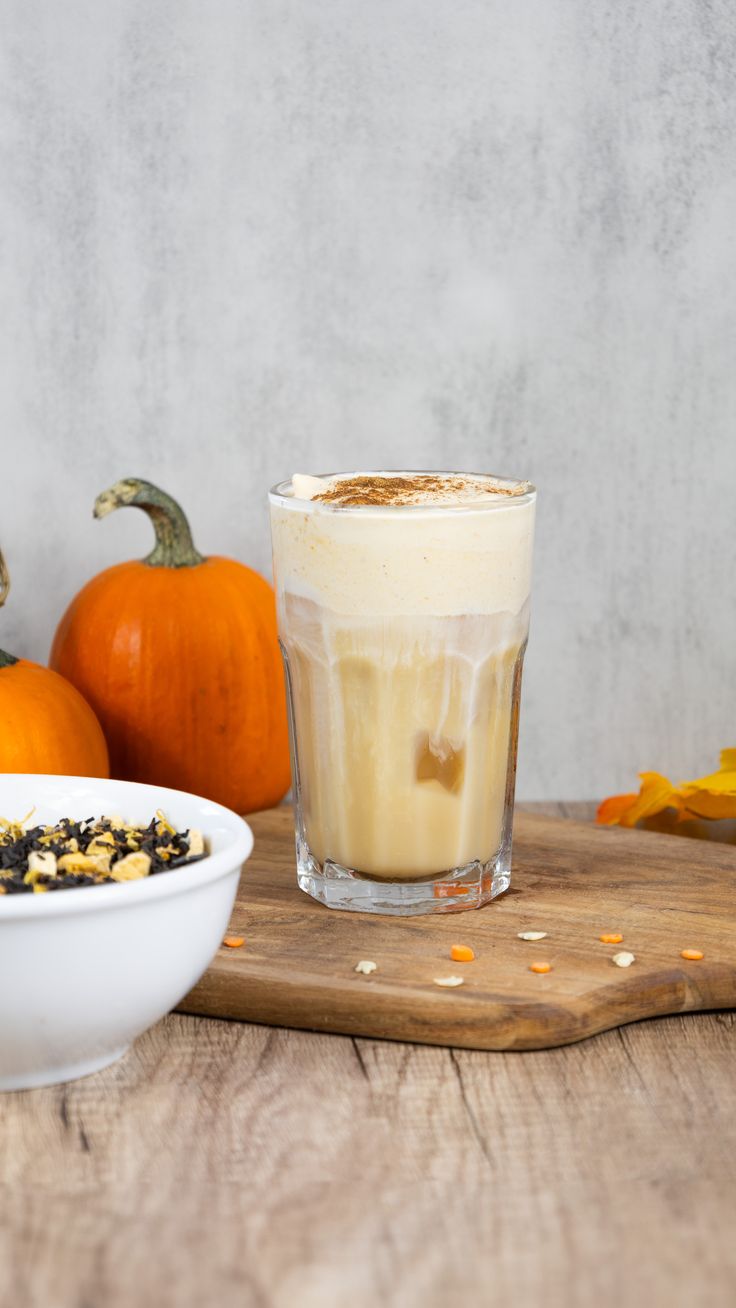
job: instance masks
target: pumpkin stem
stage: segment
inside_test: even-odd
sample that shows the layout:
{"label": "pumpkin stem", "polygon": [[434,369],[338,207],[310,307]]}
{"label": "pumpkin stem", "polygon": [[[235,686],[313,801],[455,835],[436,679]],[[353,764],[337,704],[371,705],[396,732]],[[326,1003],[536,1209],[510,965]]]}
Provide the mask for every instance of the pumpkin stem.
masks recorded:
{"label": "pumpkin stem", "polygon": [[195,549],[187,519],[179,504],[169,495],[146,480],[135,478],[129,478],[117,482],[97,497],[94,507],[94,517],[100,519],[119,507],[134,506],[142,508],[148,515],[154,527],[156,538],[154,549],[143,561],[146,565],[175,568],[196,566],[204,561],[203,556]]}
{"label": "pumpkin stem", "polygon": [[[1,549],[0,552],[0,607],[3,606],[10,590],[10,579],[7,567]],[[0,649],[0,668],[13,665],[19,661],[16,657]]]}

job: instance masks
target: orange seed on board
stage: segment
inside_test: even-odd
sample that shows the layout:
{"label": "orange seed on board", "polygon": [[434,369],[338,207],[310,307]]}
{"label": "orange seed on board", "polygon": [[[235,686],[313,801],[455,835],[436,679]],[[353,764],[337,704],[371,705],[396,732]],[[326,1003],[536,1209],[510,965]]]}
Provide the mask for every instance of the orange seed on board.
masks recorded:
{"label": "orange seed on board", "polygon": [[460,944],[453,944],[450,951],[450,956],[453,961],[462,962],[467,962],[474,961],[475,957],[473,949],[468,946]]}

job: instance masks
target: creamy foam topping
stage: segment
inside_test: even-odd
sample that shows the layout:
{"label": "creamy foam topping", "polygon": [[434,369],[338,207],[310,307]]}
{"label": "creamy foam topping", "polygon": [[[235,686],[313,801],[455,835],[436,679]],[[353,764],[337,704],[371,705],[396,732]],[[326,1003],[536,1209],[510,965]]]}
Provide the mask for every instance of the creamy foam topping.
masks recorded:
{"label": "creamy foam topping", "polygon": [[530,490],[529,483],[502,481],[496,478],[471,474],[415,473],[385,473],[347,474],[324,478],[298,473],[292,477],[291,488],[294,497],[337,507],[383,507],[436,506],[459,507],[499,497],[524,495]]}
{"label": "creamy foam topping", "polygon": [[[296,475],[287,491],[270,497],[275,579],[281,615],[287,594],[313,601],[332,613],[352,618],[506,613],[520,615],[529,599],[536,495],[528,483],[461,474],[386,473],[348,475],[325,479]],[[333,512],[363,506],[370,512]],[[413,511],[405,513],[394,512],[404,504]]]}

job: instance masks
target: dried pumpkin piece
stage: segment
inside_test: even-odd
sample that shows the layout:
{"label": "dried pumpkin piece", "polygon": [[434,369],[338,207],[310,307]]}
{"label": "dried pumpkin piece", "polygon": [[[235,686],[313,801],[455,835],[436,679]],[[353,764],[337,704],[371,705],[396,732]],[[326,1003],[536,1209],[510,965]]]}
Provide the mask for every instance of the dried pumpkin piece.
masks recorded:
{"label": "dried pumpkin piece", "polygon": [[96,852],[88,856],[92,858],[95,864],[94,871],[105,876],[109,871],[112,864],[112,853],[108,851]]}
{"label": "dried pumpkin piece", "polygon": [[142,851],[126,855],[111,867],[109,875],[114,881],[126,881],[140,879],[148,875],[151,867],[151,857],[146,853]]}
{"label": "dried pumpkin piece", "polygon": [[88,847],[86,853],[86,857],[94,862],[94,868],[89,869],[104,873],[109,871],[115,850],[108,845],[92,841]]}
{"label": "dried pumpkin piece", "polygon": [[60,856],[57,861],[58,871],[67,874],[91,873],[93,874],[105,869],[100,869],[100,859],[80,852],[73,852]]}
{"label": "dried pumpkin piece", "polygon": [[92,841],[88,847],[86,852],[90,852],[93,847],[108,846],[113,850],[116,846],[116,841],[112,831],[105,831],[96,832]]}
{"label": "dried pumpkin piece", "polygon": [[57,875],[57,859],[55,854],[50,850],[37,851],[33,849],[28,857],[28,871],[42,874],[49,877],[53,877]]}
{"label": "dried pumpkin piece", "polygon": [[189,843],[189,856],[198,856],[205,853],[204,839],[201,831],[197,829],[193,828],[188,831],[187,835]]}

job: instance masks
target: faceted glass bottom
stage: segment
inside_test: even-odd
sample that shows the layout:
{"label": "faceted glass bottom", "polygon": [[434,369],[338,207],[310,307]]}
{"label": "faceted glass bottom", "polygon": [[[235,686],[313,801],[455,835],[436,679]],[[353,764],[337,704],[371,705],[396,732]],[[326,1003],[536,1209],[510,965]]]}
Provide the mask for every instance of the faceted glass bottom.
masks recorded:
{"label": "faceted glass bottom", "polygon": [[362,875],[359,871],[328,860],[323,865],[311,854],[305,841],[297,835],[297,878],[300,889],[329,908],[360,912],[407,916],[434,913],[452,913],[481,907],[508,889],[510,884],[511,844],[510,832],[495,857],[485,863],[475,861],[448,871],[431,880],[413,881],[384,881]]}

